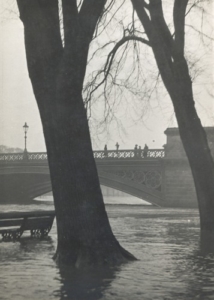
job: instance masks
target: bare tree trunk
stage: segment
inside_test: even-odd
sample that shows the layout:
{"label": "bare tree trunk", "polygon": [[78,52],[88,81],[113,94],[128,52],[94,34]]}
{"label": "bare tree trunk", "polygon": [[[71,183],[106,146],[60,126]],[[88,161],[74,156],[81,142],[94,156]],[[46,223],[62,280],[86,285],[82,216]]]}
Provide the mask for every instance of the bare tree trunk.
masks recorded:
{"label": "bare tree trunk", "polygon": [[206,135],[196,111],[193,95],[191,78],[190,77],[187,63],[184,55],[185,33],[184,29],[185,25],[185,14],[188,0],[174,0],[174,9],[173,14],[175,33],[173,38],[166,24],[163,13],[162,6],[162,0],[150,0],[148,4],[140,0],[131,0],[139,18],[145,30],[152,48],[156,62],[164,84],[171,98],[174,108],[179,128],[180,136],[190,164],[194,180],[199,206],[201,225],[202,230],[214,231],[214,164],[208,144]]}
{"label": "bare tree trunk", "polygon": [[195,185],[199,208],[201,224],[201,229],[204,230],[214,231],[214,165],[212,156],[209,148],[205,131],[196,112],[192,91],[192,85],[187,66],[186,61],[177,66],[176,72],[180,75],[176,76],[175,84],[178,85],[174,92],[170,92],[171,99],[172,99],[178,123],[181,139],[189,161],[193,176]]}
{"label": "bare tree trunk", "polygon": [[[65,46],[63,48],[60,34],[58,10],[58,0],[17,0],[20,12],[20,16],[24,24],[25,34],[25,45],[29,74],[39,109],[43,127],[47,149],[57,222],[58,244],[55,260],[60,263],[70,263],[78,267],[93,264],[108,264],[112,265],[135,259],[131,254],[121,247],[112,232],[105,209],[92,149],[87,119],[82,97],[82,86],[84,78],[87,60],[88,49],[97,20],[103,9],[105,1],[94,2],[90,4],[85,0],[79,15],[74,1],[62,0],[63,8]],[[89,12],[93,15],[92,22],[87,14]]]}
{"label": "bare tree trunk", "polygon": [[[134,257],[123,249],[119,244],[113,234],[109,223],[102,196],[95,161],[94,161],[86,115],[81,95],[75,94],[75,99],[72,99],[73,105],[67,106],[58,106],[55,113],[55,118],[48,117],[48,127],[44,126],[49,160],[57,220],[58,242],[57,252],[54,258],[59,262],[70,262],[77,266],[89,264],[115,264],[123,262]],[[52,135],[53,131],[55,135],[53,139]]]}

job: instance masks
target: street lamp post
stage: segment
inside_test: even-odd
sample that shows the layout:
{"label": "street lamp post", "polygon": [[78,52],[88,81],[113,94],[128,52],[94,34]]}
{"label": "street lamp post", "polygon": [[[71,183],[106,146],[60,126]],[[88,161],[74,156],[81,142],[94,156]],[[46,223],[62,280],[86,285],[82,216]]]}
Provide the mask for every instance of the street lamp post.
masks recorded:
{"label": "street lamp post", "polygon": [[27,132],[29,128],[29,127],[25,121],[24,127],[23,125],[24,135],[25,144],[24,153],[27,153]]}

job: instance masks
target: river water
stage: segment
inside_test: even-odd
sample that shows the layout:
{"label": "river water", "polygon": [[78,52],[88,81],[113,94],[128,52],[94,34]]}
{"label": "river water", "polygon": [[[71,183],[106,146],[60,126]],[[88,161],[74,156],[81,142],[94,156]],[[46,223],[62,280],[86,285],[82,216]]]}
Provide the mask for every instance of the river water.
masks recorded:
{"label": "river water", "polygon": [[[89,300],[107,299],[120,300],[166,300],[171,299],[180,300],[199,299],[203,300],[214,299],[214,250],[210,242],[205,248],[200,242],[199,219],[197,210],[191,209],[167,209],[136,205],[119,205],[106,205],[107,210],[114,233],[122,245],[140,260],[112,269],[96,269],[92,271],[83,271],[67,268],[59,269],[52,259],[56,246],[57,239],[55,222],[48,238],[44,240],[31,239],[25,235],[17,242],[0,242],[0,300],[32,300],[36,299],[45,300],[67,299],[78,300],[84,299]],[[41,205],[20,206],[16,205],[0,206],[1,211],[52,209],[51,205],[39,204]]]}

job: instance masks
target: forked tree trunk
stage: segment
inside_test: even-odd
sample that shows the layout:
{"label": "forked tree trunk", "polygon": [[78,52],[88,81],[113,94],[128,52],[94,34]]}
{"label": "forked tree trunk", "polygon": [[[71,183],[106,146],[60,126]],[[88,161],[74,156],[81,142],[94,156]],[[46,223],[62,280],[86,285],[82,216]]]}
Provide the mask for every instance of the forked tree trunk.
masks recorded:
{"label": "forked tree trunk", "polygon": [[201,228],[202,230],[214,232],[214,164],[208,144],[206,135],[196,111],[193,95],[192,84],[186,60],[184,56],[185,34],[185,17],[188,0],[174,0],[174,5],[173,16],[175,33],[173,38],[165,21],[162,6],[162,0],[150,0],[148,5],[145,1],[137,0],[131,0],[139,18],[144,28],[147,35],[154,54],[155,59],[164,84],[171,98],[174,108],[179,128],[180,135],[192,172],[195,185],[200,214]]}
{"label": "forked tree trunk", "polygon": [[[63,48],[60,33],[57,0],[17,0],[20,12],[20,16],[24,24],[25,34],[25,44],[29,74],[39,109],[43,127],[47,149],[57,222],[58,244],[55,256],[56,261],[60,263],[69,263],[78,267],[93,264],[107,264],[112,265],[135,259],[131,254],[121,247],[112,232],[105,209],[92,149],[86,113],[84,106],[81,92],[84,78],[91,35],[87,32],[89,25],[84,30],[76,9],[69,11],[74,2],[65,0],[61,2],[67,6],[62,8],[70,15],[64,15],[64,26],[72,26],[64,28],[65,36],[65,44]],[[91,12],[95,14],[97,1],[92,3]],[[99,1],[100,14],[104,5],[105,1]],[[83,7],[83,16],[89,11]]]}

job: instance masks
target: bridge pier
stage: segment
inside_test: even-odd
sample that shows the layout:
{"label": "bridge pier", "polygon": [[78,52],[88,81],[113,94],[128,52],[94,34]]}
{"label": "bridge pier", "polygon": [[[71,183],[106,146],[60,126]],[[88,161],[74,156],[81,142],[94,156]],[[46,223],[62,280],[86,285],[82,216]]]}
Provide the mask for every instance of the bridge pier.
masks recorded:
{"label": "bridge pier", "polygon": [[197,208],[198,206],[195,189],[192,174],[187,159],[177,160],[165,159],[164,162],[164,199],[165,197],[164,206],[167,207],[190,208]]}
{"label": "bridge pier", "polygon": [[[168,128],[165,132],[167,138],[167,142],[165,146],[164,170],[164,190],[165,206],[169,207],[192,208],[197,208],[198,206],[195,188],[191,170],[187,159],[186,154],[181,141],[178,128]],[[214,127],[205,127],[209,145],[213,158],[214,156]]]}

